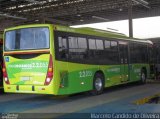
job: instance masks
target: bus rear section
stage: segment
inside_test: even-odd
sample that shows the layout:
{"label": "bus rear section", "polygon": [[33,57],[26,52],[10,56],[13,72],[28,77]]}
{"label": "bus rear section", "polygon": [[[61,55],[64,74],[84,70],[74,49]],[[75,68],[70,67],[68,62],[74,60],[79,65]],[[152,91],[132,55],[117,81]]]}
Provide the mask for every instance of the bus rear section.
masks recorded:
{"label": "bus rear section", "polygon": [[25,28],[9,30],[5,32],[4,56],[3,70],[4,88],[5,93],[6,92],[21,93],[31,93],[50,94],[54,94],[53,87],[53,56],[50,51],[50,39],[49,28],[47,27],[36,27],[32,28]]}

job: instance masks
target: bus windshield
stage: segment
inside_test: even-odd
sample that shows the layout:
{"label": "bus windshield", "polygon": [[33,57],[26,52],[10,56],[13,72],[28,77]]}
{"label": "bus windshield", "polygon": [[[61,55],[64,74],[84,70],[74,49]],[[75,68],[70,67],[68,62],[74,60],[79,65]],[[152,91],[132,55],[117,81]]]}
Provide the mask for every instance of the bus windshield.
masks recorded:
{"label": "bus windshield", "polygon": [[40,27],[42,28],[27,28],[15,30],[7,31],[5,34],[5,45],[4,49],[5,51],[9,51],[26,50],[43,49],[45,49],[49,48],[49,30],[48,28],[44,28]]}

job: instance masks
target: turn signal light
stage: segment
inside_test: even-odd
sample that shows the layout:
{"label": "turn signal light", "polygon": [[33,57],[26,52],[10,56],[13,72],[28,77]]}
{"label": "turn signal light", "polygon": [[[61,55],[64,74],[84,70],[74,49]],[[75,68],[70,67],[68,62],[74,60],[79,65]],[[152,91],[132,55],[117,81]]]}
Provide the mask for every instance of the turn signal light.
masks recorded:
{"label": "turn signal light", "polygon": [[53,78],[53,66],[52,55],[50,55],[49,63],[48,67],[48,71],[46,77],[46,79],[44,85],[49,85]]}
{"label": "turn signal light", "polygon": [[3,78],[6,84],[10,84],[7,73],[6,69],[5,62],[3,62],[3,70],[2,68],[3,74]]}

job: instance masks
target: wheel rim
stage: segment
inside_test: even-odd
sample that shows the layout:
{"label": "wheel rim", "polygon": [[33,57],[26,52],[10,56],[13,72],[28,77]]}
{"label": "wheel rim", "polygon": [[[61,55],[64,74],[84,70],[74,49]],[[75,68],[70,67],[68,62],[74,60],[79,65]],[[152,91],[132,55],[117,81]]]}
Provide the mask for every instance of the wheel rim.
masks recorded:
{"label": "wheel rim", "polygon": [[145,74],[143,73],[142,72],[141,77],[142,81],[145,82]]}
{"label": "wheel rim", "polygon": [[98,77],[95,81],[95,87],[97,91],[100,91],[102,88],[102,80],[99,78]]}

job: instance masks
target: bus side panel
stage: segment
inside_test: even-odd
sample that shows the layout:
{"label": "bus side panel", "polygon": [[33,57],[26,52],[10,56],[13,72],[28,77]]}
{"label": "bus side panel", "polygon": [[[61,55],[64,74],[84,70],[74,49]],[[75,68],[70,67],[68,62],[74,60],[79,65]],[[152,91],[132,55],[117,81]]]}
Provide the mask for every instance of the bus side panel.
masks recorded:
{"label": "bus side panel", "polygon": [[104,73],[105,79],[105,87],[108,87],[121,84],[126,83],[132,82],[140,80],[140,72],[143,67],[145,67],[147,71],[148,75],[149,73],[149,66],[146,64],[133,64],[130,76],[130,80],[126,81],[124,81],[120,69],[120,65],[116,65],[104,66],[103,65],[99,66],[82,64],[72,63],[68,63],[60,61],[56,61],[57,67],[56,73],[59,81],[59,84],[58,84],[60,88],[59,87],[58,95],[66,94],[70,94],[87,91],[92,90],[93,86],[93,82],[94,76],[97,71],[101,71]]}
{"label": "bus side panel", "polygon": [[132,82],[140,80],[141,78],[140,79],[141,73],[141,69],[144,68],[145,68],[147,72],[146,76],[147,74],[147,79],[149,77],[149,73],[150,73],[149,69],[149,65],[147,64],[130,64],[130,81]]}
{"label": "bus side panel", "polygon": [[56,61],[55,79],[56,79],[58,83],[54,83],[54,87],[56,87],[56,85],[59,89],[57,93],[59,95],[66,94],[70,94],[87,91],[92,90],[93,86],[93,82],[94,76],[97,71],[102,71],[103,74],[104,72],[105,80],[105,87],[108,87],[121,84],[126,83],[132,82],[140,80],[140,72],[143,67],[146,68],[147,72],[148,75],[149,73],[149,65],[145,64],[132,64],[132,69],[130,75],[130,80],[126,81],[124,81],[120,69],[120,65],[114,65],[106,66],[102,65],[100,66],[74,63],[69,63],[61,61]]}
{"label": "bus side panel", "polygon": [[105,87],[108,87],[122,83],[121,82],[121,76],[120,65],[110,65],[108,66],[100,66],[100,71],[103,71],[105,78]]}
{"label": "bus side panel", "polygon": [[[97,66],[93,65],[82,64],[72,63],[68,63],[60,61],[57,61],[57,66],[58,70],[57,71],[57,75],[59,75],[60,79],[60,86],[58,94],[70,94],[92,90],[93,80],[95,72],[99,70],[98,65]],[[68,67],[68,71],[67,69],[66,67]]]}
{"label": "bus side panel", "polygon": [[55,79],[60,81],[60,83],[58,84],[60,88],[59,87],[58,95],[67,94],[71,94],[81,92],[88,91],[93,89],[93,82],[94,76],[97,71],[102,71],[102,72],[105,76],[105,87],[107,87],[120,84],[121,83],[120,66],[121,65],[114,65],[106,66],[102,65],[100,66],[83,64],[71,63],[64,62],[60,61],[56,61],[56,68],[57,66],[56,72],[58,73],[55,73],[56,77],[60,79]]}
{"label": "bus side panel", "polygon": [[68,84],[68,63],[67,62],[57,61],[55,59],[54,64],[54,82],[53,87],[56,94],[59,95],[60,94],[59,91],[61,88],[61,84],[62,80],[66,82],[64,85],[65,86],[65,89],[63,94],[67,94],[68,90],[68,88],[66,88],[66,87]]}

